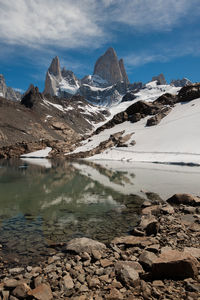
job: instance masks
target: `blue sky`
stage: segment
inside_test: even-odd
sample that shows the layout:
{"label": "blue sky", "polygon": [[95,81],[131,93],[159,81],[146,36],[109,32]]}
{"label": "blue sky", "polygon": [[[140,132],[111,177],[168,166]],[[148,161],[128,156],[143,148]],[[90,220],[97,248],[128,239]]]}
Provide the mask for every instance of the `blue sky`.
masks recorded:
{"label": "blue sky", "polygon": [[195,82],[200,82],[200,76],[199,72],[200,60],[200,0],[194,0],[71,0],[0,0],[0,71],[5,77],[7,85],[24,90],[32,83],[38,86],[42,92],[44,87],[45,73],[53,57],[58,55],[62,66],[72,70],[80,78],[88,74],[92,74],[95,61],[109,47],[113,47],[116,51],[119,58],[123,57],[129,78],[131,82],[141,81],[146,82],[156,75],[162,72],[168,81],[178,78],[186,77]]}

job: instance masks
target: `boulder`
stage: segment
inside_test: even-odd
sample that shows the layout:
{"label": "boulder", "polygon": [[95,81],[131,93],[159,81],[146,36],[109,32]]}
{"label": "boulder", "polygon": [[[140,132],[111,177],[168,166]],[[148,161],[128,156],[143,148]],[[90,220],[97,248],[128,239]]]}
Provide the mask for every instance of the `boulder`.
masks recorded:
{"label": "boulder", "polygon": [[139,257],[139,263],[141,263],[141,264],[145,269],[150,270],[154,261],[158,258],[157,257],[153,252],[145,251],[143,251]]}
{"label": "boulder", "polygon": [[178,205],[182,204],[192,206],[200,206],[200,198],[189,194],[176,194],[174,195],[168,199],[167,198],[167,202],[173,205]]}
{"label": "boulder", "polygon": [[115,267],[115,271],[117,275],[118,276],[120,281],[128,286],[137,286],[139,283],[139,273],[136,269],[136,266],[130,263],[133,263],[131,262],[118,262],[120,263],[116,263]]}
{"label": "boulder", "polygon": [[190,101],[194,99],[200,98],[200,83],[196,83],[194,84],[185,86],[179,91],[178,96],[178,101],[181,102],[185,102]]}
{"label": "boulder", "polygon": [[198,263],[196,259],[187,253],[186,252],[182,252],[175,250],[167,249],[164,251],[162,251],[160,255],[155,260],[152,264],[152,274],[154,278],[160,279],[165,278],[174,279],[178,279],[193,278],[198,275],[198,271],[197,267]]}
{"label": "boulder", "polygon": [[153,104],[171,105],[175,104],[178,100],[178,97],[175,95],[173,95],[169,93],[166,93],[162,95],[154,101],[153,100]]}
{"label": "boulder", "polygon": [[70,275],[68,274],[63,277],[64,283],[65,288],[68,289],[73,289],[74,287],[74,283]]}
{"label": "boulder", "polygon": [[171,107],[164,107],[161,111],[154,116],[148,119],[146,125],[147,126],[154,126],[159,124],[162,119],[168,115],[171,111],[172,110]]}
{"label": "boulder", "polygon": [[127,266],[134,269],[139,273],[144,273],[144,271],[140,263],[133,261],[117,261],[115,264],[115,271],[118,272],[122,269]]}
{"label": "boulder", "polygon": [[142,216],[141,221],[139,227],[140,227],[145,231],[147,235],[156,235],[158,233],[160,225],[158,221],[155,217],[151,215],[146,215],[148,216]]}
{"label": "boulder", "polygon": [[92,254],[93,249],[94,250],[98,250],[101,251],[106,249],[106,248],[105,244],[102,243],[88,238],[82,237],[84,238],[77,238],[73,239],[67,244],[66,249],[68,251],[72,251],[78,253],[86,252]]}
{"label": "boulder", "polygon": [[53,299],[53,295],[51,289],[49,285],[43,283],[39,285],[34,289],[29,291],[28,294],[29,296],[33,296],[35,299],[40,300],[49,300]]}
{"label": "boulder", "polygon": [[16,297],[21,299],[22,298],[26,298],[29,290],[30,290],[30,288],[26,283],[22,283],[20,284],[14,289],[12,293],[13,293],[14,297],[15,295]]}

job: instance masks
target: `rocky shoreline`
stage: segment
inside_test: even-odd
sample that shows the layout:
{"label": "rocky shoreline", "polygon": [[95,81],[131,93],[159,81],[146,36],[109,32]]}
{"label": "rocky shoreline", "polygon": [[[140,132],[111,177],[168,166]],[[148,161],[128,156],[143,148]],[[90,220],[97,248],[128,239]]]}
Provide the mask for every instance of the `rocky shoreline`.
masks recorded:
{"label": "rocky shoreline", "polygon": [[76,238],[65,244],[57,244],[52,247],[51,255],[37,266],[18,267],[7,269],[1,261],[0,300],[33,299],[43,300],[58,299],[76,299],[84,300],[93,299],[97,300],[106,299],[114,300],[121,299],[185,299],[189,300],[200,299],[200,198],[185,194],[176,194],[165,202],[160,200],[144,200],[140,224],[127,236],[114,238],[111,243],[107,245],[87,238]]}

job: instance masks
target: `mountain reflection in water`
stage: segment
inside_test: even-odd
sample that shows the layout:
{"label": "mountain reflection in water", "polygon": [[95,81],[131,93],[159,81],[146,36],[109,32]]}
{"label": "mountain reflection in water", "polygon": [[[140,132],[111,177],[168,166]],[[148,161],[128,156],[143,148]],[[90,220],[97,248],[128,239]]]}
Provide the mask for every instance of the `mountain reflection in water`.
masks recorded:
{"label": "mountain reflection in water", "polygon": [[116,236],[127,234],[138,222],[141,204],[146,196],[146,192],[153,192],[165,197],[178,192],[197,192],[200,172],[197,168],[169,167],[147,166],[143,164],[138,165],[121,162],[101,162],[101,164],[77,162],[38,160],[11,160],[0,162],[0,244],[2,244],[2,253],[16,260],[22,257],[32,261],[42,254],[48,254],[47,246],[53,242],[65,242],[75,237],[85,236],[107,242]]}

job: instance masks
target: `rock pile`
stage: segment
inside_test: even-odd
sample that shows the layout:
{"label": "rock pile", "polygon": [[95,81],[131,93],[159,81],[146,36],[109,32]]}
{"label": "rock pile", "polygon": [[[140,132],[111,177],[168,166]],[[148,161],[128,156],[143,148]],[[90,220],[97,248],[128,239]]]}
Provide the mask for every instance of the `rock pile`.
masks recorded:
{"label": "rock pile", "polygon": [[120,299],[189,299],[199,299],[200,289],[200,211],[199,198],[191,195],[175,195],[166,202],[158,200],[151,194],[147,194],[150,200],[144,200],[141,221],[130,235],[116,238],[108,245],[86,238],[75,238],[67,244],[52,246],[52,253],[46,261],[38,266],[31,266],[6,269],[1,265],[0,299],[39,299],[43,300],[58,299],[96,300],[107,299],[113,300]]}

